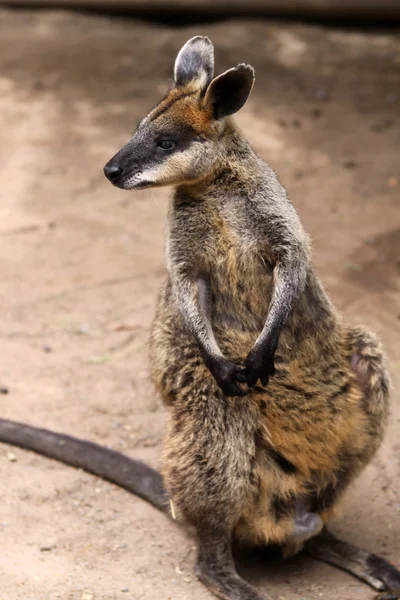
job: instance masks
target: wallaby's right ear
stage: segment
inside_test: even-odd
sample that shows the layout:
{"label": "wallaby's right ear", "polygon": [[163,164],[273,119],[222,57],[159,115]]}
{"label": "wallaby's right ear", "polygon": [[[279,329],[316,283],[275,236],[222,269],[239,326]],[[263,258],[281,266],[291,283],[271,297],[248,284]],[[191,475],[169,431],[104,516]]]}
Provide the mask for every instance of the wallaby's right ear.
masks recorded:
{"label": "wallaby's right ear", "polygon": [[244,64],[240,64],[236,67],[232,68],[215,78],[210,84],[207,90],[204,101],[206,105],[211,107],[213,118],[218,120],[235,113],[244,105],[248,98],[252,89],[255,78],[255,73],[254,68],[249,65]]}
{"label": "wallaby's right ear", "polygon": [[190,82],[194,82],[202,90],[206,89],[213,77],[214,73],[214,52],[212,43],[208,37],[197,36],[190,39],[182,48],[178,54],[175,62],[174,73],[174,77],[176,86],[184,86]]}

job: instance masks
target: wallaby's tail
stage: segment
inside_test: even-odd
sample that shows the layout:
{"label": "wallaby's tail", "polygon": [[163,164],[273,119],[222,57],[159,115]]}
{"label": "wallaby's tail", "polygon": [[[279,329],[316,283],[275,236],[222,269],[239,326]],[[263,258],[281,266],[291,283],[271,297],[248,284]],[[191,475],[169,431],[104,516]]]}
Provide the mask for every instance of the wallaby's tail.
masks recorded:
{"label": "wallaby's tail", "polygon": [[388,400],[389,396],[390,380],[386,365],[386,359],[380,344],[373,334],[360,328],[353,328],[348,331],[349,346],[352,353],[351,361],[361,387],[364,391],[366,395],[368,411],[373,415],[386,417],[388,412]]}
{"label": "wallaby's tail", "polygon": [[0,418],[0,441],[9,444],[30,450],[61,462],[84,470],[111,482],[146,500],[163,512],[168,512],[169,503],[160,474],[140,461],[134,460],[120,453],[94,443],[63,434],[55,433],[45,429],[38,428]]}

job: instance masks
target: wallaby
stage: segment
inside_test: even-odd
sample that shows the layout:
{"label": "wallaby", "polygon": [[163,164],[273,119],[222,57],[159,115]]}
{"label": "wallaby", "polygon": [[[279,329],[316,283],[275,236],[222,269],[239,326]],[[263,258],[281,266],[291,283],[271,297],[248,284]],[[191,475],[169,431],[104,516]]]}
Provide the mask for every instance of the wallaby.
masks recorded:
{"label": "wallaby", "polygon": [[304,549],[313,556],[350,572],[379,591],[388,591],[386,598],[396,598],[400,591],[400,572],[385,560],[331,536],[326,527],[348,485],[369,462],[380,445],[387,420],[389,379],[380,345],[370,332],[347,325],[331,304],[312,266],[308,241],[296,212],[271,168],[258,157],[229,117],[245,104],[254,83],[254,68],[242,64],[214,78],[213,46],[207,37],[194,37],[185,44],[176,58],[173,88],[140,124],[127,145],[103,169],[113,184],[124,190],[175,184],[176,188],[168,219],[167,250],[168,276],[160,294],[151,337],[152,380],[170,410],[163,459],[163,477],[143,464],[92,443],[0,419],[0,440],[25,447],[92,472],[119,484],[194,527],[198,545],[197,575],[217,597],[226,600],[262,600],[262,596],[236,573],[232,555],[232,543],[259,546],[278,543],[287,557]]}

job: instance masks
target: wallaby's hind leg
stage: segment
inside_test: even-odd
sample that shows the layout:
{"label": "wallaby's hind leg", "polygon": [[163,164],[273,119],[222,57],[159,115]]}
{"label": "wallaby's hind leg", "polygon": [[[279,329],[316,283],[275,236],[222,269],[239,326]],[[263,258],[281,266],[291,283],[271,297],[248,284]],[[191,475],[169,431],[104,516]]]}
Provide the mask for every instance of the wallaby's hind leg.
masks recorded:
{"label": "wallaby's hind leg", "polygon": [[314,558],[328,563],[338,567],[350,573],[360,579],[364,581],[377,591],[389,591],[398,596],[400,593],[400,572],[393,566],[382,558],[357,547],[347,542],[339,540],[328,532],[324,532],[323,534],[309,541],[305,547],[305,551]]}
{"label": "wallaby's hind leg", "polygon": [[219,534],[214,530],[203,530],[199,539],[198,561],[196,567],[196,574],[200,581],[218,598],[225,600],[271,600],[270,596],[261,595],[250,585],[241,578],[237,573],[234,564],[232,554],[231,540],[229,536]]}
{"label": "wallaby's hind leg", "polygon": [[256,455],[256,445],[255,440],[258,423],[258,408],[246,398],[235,398],[235,402],[224,397],[208,374],[202,378],[196,373],[196,385],[191,393],[177,395],[170,414],[170,421],[164,449],[164,473],[166,487],[175,506],[177,515],[181,515],[196,531],[198,543],[198,557],[196,570],[199,579],[221,600],[263,600],[262,596],[237,574],[232,556],[232,540],[234,531],[244,511],[259,488],[255,459]]}
{"label": "wallaby's hind leg", "polygon": [[[334,505],[357,473],[369,462],[380,444],[387,419],[389,379],[380,346],[372,334],[361,329],[355,328],[348,331],[348,341],[351,365],[355,373],[360,389],[364,392],[363,409],[368,421],[369,438],[362,452],[358,448],[346,455],[346,465],[342,464],[341,475],[336,486],[328,486],[320,492],[312,509],[320,514],[325,521]],[[321,535],[310,540],[305,547],[306,552],[313,557],[338,567],[352,574],[378,591],[389,591],[387,599],[400,597],[400,572],[386,560],[346,542],[337,539],[325,530]]]}

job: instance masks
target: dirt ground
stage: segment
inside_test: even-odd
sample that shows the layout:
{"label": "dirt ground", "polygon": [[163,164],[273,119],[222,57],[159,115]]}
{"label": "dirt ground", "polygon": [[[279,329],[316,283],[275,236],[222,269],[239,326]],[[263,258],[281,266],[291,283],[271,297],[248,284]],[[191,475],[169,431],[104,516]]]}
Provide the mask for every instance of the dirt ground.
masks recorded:
{"label": "dirt ground", "polygon": [[[163,238],[169,190],[126,193],[112,188],[102,174],[102,166],[126,141],[130,132],[166,90],[176,52],[188,37],[200,33],[212,36],[219,71],[244,61],[255,65],[258,78],[252,98],[237,119],[255,147],[280,175],[313,241],[315,263],[337,306],[353,321],[365,323],[381,336],[389,356],[394,385],[390,428],[382,449],[348,494],[342,518],[333,525],[337,534],[382,554],[400,567],[400,403],[400,166],[400,33],[370,33],[264,21],[229,21],[177,29],[132,20],[58,12],[0,11],[0,340],[0,384],[9,390],[0,396],[1,416],[85,437],[158,466],[166,412],[148,382],[147,340],[158,288],[164,276]],[[89,475],[22,450],[0,446],[1,600],[156,600],[205,600],[211,597],[193,575],[194,541],[149,505],[114,486]],[[276,600],[368,600],[375,593],[347,575],[303,557],[284,564],[258,559],[242,561],[240,570],[260,591],[269,589]]]}

